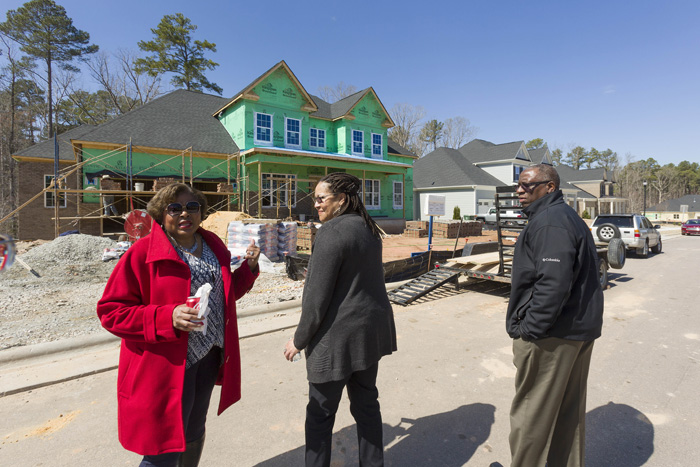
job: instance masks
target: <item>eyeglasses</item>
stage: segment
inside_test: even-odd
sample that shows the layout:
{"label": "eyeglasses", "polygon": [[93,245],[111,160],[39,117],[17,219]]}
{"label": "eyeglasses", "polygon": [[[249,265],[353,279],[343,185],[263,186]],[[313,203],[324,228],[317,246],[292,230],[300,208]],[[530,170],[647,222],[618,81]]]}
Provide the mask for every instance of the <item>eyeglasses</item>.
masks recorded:
{"label": "eyeglasses", "polygon": [[329,194],[320,196],[316,196],[314,199],[316,203],[321,204],[328,198],[335,195],[335,193],[331,193]]}
{"label": "eyeglasses", "polygon": [[518,187],[522,188],[525,192],[530,193],[532,193],[537,186],[551,182],[551,180],[545,180],[543,181],[539,181],[527,183],[522,182],[518,182]]}
{"label": "eyeglasses", "polygon": [[201,206],[199,202],[195,201],[190,201],[183,207],[183,205],[179,203],[172,203],[167,206],[166,211],[170,216],[175,217],[181,215],[185,209],[189,214],[195,214],[200,212]]}

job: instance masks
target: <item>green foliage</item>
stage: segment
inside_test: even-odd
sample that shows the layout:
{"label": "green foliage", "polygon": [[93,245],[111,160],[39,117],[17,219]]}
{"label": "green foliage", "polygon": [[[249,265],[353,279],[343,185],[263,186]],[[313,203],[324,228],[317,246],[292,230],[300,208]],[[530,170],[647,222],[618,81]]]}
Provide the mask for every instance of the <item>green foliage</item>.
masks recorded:
{"label": "green foliage", "polygon": [[53,136],[53,96],[52,90],[53,80],[52,75],[54,62],[58,64],[64,70],[79,71],[70,63],[76,59],[82,59],[98,50],[98,46],[89,44],[90,37],[87,32],[77,29],[73,24],[72,19],[68,17],[64,8],[51,0],[32,0],[15,10],[8,10],[6,22],[0,24],[0,32],[21,46],[20,50],[32,59],[41,61],[46,65],[47,73],[46,79],[47,87],[47,95],[49,136]]}
{"label": "green foliage", "polygon": [[541,138],[537,138],[531,140],[526,143],[526,149],[530,150],[537,149],[544,147],[545,143],[543,139]]}
{"label": "green foliage", "polygon": [[224,90],[215,83],[210,82],[204,74],[205,70],[214,70],[219,64],[204,57],[206,51],[216,52],[216,44],[206,41],[192,40],[191,33],[196,30],[197,26],[192,24],[190,19],[180,13],[173,15],[164,15],[157,28],[151,30],[154,35],[154,39],[149,41],[139,41],[138,46],[142,51],[154,53],[149,56],[135,61],[136,70],[140,72],[144,71],[153,77],[163,73],[171,73],[175,75],[170,82],[176,87],[194,91],[209,90],[221,95]]}
{"label": "green foliage", "polygon": [[591,218],[589,212],[586,210],[584,210],[581,215],[582,218],[585,219],[589,219]]}
{"label": "green foliage", "polygon": [[459,206],[455,206],[453,210],[453,220],[460,220],[461,218],[461,214]]}
{"label": "green foliage", "polygon": [[560,165],[562,162],[562,155],[563,157],[562,150],[559,148],[555,149],[551,153],[552,164],[555,166]]}
{"label": "green foliage", "polygon": [[570,151],[563,159],[563,162],[577,170],[583,168],[583,167],[587,160],[587,153],[585,149],[581,146],[577,146]]}
{"label": "green foliage", "polygon": [[420,140],[429,145],[432,146],[432,150],[436,150],[438,142],[442,139],[444,124],[434,119],[427,122],[422,128],[419,136]]}

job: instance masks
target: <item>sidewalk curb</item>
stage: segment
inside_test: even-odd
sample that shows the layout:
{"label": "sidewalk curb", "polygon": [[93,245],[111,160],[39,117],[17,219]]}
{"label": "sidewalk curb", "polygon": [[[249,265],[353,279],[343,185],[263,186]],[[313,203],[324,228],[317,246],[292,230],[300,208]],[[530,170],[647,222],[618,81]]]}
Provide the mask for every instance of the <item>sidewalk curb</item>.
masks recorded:
{"label": "sidewalk curb", "polygon": [[[115,363],[119,349],[120,338],[106,331],[96,334],[86,335],[49,342],[8,349],[0,351],[0,363],[5,369],[0,380],[0,398],[112,370],[119,366]],[[252,307],[238,313],[240,335],[238,339],[245,339],[279,331],[296,328],[299,318],[293,315],[301,311],[301,299],[278,303]],[[73,372],[56,372],[55,367],[65,361],[73,361]],[[387,284],[387,290],[391,290],[408,281]]]}

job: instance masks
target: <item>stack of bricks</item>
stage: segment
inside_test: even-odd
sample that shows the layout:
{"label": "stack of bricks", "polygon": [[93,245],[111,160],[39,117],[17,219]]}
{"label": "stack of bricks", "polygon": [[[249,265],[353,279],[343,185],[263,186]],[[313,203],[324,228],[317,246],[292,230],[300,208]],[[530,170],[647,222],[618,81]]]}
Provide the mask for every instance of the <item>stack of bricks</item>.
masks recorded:
{"label": "stack of bricks", "polygon": [[452,221],[450,222],[435,222],[433,228],[433,235],[438,238],[453,238],[471,236],[477,236],[481,235],[481,222],[462,222],[461,227],[459,221]]}
{"label": "stack of bricks", "polygon": [[310,227],[306,225],[300,225],[297,229],[297,250],[310,250],[314,240],[316,234],[317,228],[315,227]]}
{"label": "stack of bricks", "polygon": [[233,185],[234,184],[226,183],[218,183],[217,186],[217,192],[222,193],[232,193],[234,192]]}
{"label": "stack of bricks", "polygon": [[102,179],[100,183],[100,188],[103,190],[122,190],[120,182],[114,180],[108,179]]}
{"label": "stack of bricks", "polygon": [[406,228],[403,233],[403,236],[409,238],[417,238],[426,237],[428,234],[428,221],[417,221],[406,221]]}
{"label": "stack of bricks", "polygon": [[153,184],[153,190],[151,191],[158,191],[163,188],[167,186],[176,183],[180,183],[178,182],[182,181],[174,178],[165,177],[161,177],[161,178],[156,179]]}
{"label": "stack of bricks", "polygon": [[430,222],[426,221],[414,220],[412,221],[406,221],[406,229],[418,229],[427,230]]}

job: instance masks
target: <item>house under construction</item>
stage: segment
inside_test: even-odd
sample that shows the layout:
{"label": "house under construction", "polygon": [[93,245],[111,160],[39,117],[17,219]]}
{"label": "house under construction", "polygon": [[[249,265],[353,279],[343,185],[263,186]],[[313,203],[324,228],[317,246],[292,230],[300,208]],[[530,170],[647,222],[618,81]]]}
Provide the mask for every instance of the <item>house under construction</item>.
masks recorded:
{"label": "house under construction", "polygon": [[[12,155],[18,163],[18,210],[0,220],[0,224],[17,215],[19,240],[50,239],[72,229],[91,235],[116,235],[124,232],[124,214],[145,207],[158,188],[174,181],[187,183],[206,194],[211,211],[238,210],[257,217],[305,219],[316,216],[312,198],[316,182],[327,173],[341,171],[351,173],[363,181],[363,198],[368,211],[391,231],[392,224],[400,229],[412,213],[413,161],[418,157],[388,139],[387,131],[394,123],[373,89],[368,88],[331,104],[307,92],[283,60],[263,74],[231,99],[183,90],[175,91],[99,126],[83,125]],[[105,210],[102,202],[106,197],[117,210]]]}

